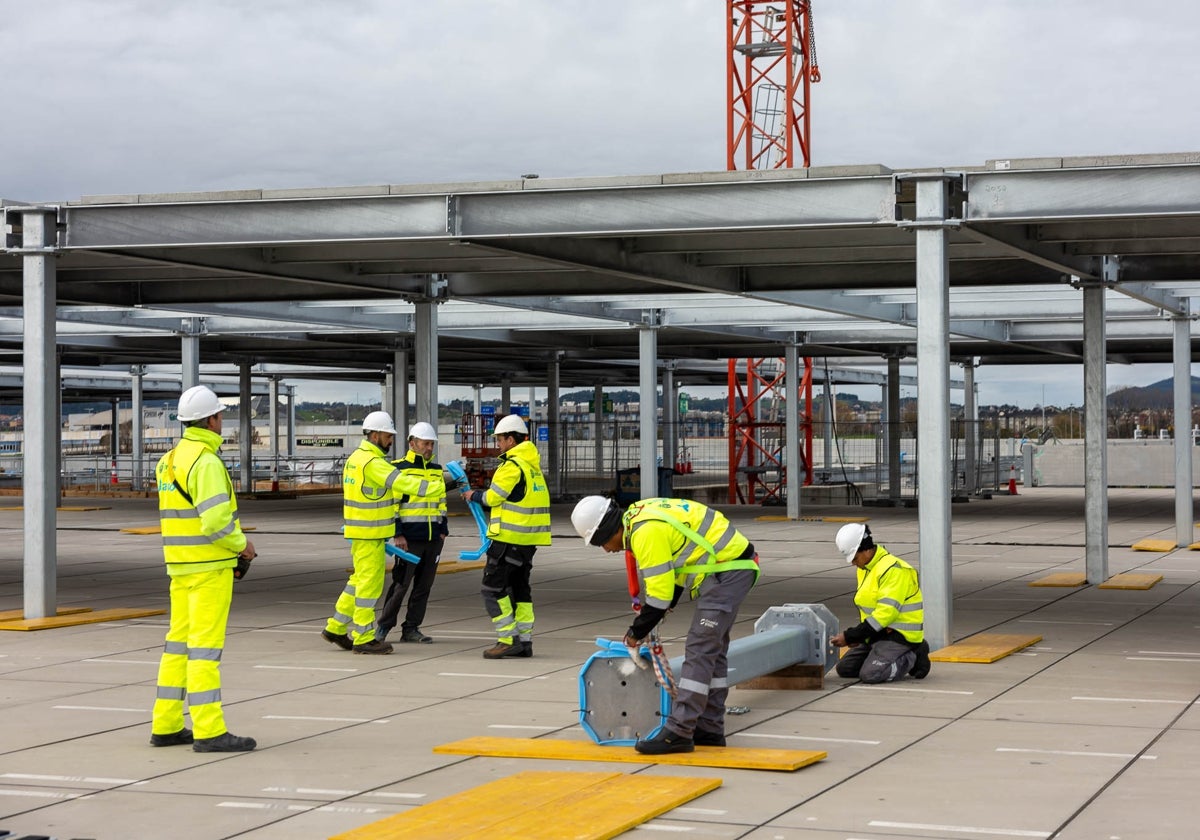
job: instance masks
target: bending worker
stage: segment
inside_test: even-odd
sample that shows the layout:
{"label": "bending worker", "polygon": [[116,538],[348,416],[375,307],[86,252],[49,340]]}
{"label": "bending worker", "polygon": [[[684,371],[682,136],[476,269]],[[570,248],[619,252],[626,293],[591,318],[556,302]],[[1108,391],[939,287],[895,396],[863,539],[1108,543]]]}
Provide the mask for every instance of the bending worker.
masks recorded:
{"label": "bending worker", "polygon": [[531,657],[534,614],[530,577],[536,547],[551,544],[550,496],[540,465],[540,455],[535,445],[528,441],[528,428],[519,415],[508,415],[498,421],[492,433],[500,450],[499,463],[486,490],[463,490],[462,499],[491,508],[487,535],[490,540],[481,588],[484,605],[497,635],[497,644],[483,652],[483,658]]}
{"label": "bending worker", "polygon": [[[395,557],[392,578],[378,621],[376,637],[383,641],[396,625],[401,606],[408,593],[408,605],[399,640],[403,642],[430,643],[434,640],[420,631],[420,626],[425,617],[429,596],[436,578],[437,567],[448,530],[446,495],[419,497],[406,495],[401,498],[396,513],[395,545],[419,558],[417,564]],[[408,449],[404,457],[391,463],[404,474],[429,479],[442,476],[443,467],[431,460],[438,438],[433,424],[422,421],[411,426],[407,439]]]}
{"label": "bending worker", "polygon": [[923,619],[923,598],[916,569],[874,542],[869,527],[860,523],[851,523],[842,527],[836,535],[836,547],[857,570],[857,590],[854,598],[862,622],[829,639],[834,646],[850,648],[835,666],[838,676],[860,679],[863,683],[878,683],[899,680],[907,674],[922,680],[930,671],[929,644],[924,640]]}
{"label": "bending worker", "polygon": [[[222,404],[211,389],[198,384],[181,394],[176,414],[185,427],[180,441],[158,461],[156,472],[164,556],[170,581],[170,618],[157,678],[157,697],[153,706],[151,745],[157,747],[191,744],[194,752],[239,752],[255,749],[255,739],[231,734],[226,728],[221,701],[220,667],[234,580],[243,577],[257,552],[240,528],[237,503],[228,471],[217,453],[222,443]],[[184,727],[185,695],[195,732]]]}
{"label": "bending worker", "polygon": [[585,542],[612,554],[625,548],[636,567],[641,607],[623,640],[635,662],[644,667],[639,647],[686,591],[697,604],[685,645],[684,660],[669,718],[653,738],[637,741],[634,749],[645,754],[693,752],[694,745],[724,746],[725,701],[728,694],[727,661],[731,630],[741,604],[757,580],[760,566],[753,546],[719,511],[685,499],[650,498],[633,503],[623,515],[614,501],[600,496],[588,496],[578,502],[572,514],[572,524]]}
{"label": "bending worker", "polygon": [[445,485],[440,471],[432,475],[416,475],[399,471],[388,462],[386,454],[394,442],[396,430],[390,414],[382,411],[368,413],[363,422],[364,440],[347,459],[343,471],[343,536],[350,540],[353,570],[321,635],[330,643],[358,654],[391,654],[393,646],[375,637],[375,606],[382,592],[386,566],[386,541],[395,535],[394,509],[399,500],[406,495],[418,500],[431,500],[435,503],[445,495]]}

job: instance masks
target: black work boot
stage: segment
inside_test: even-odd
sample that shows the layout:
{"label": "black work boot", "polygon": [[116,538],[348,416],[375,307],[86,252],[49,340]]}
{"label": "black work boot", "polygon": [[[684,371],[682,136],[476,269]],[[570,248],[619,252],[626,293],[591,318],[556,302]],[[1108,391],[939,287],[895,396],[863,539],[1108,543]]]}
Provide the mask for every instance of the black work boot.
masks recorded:
{"label": "black work boot", "polygon": [[522,642],[518,641],[513,643],[507,643],[497,642],[494,646],[482,652],[483,659],[497,659],[528,656],[532,656],[532,649],[529,654],[524,653],[525,648]]}
{"label": "black work boot", "polygon": [[354,645],[347,634],[337,634],[332,632],[327,629],[321,631],[322,637],[329,642],[344,650],[351,650]]}
{"label": "black work boot", "polygon": [[635,749],[638,753],[655,755],[660,754],[683,753],[689,753],[694,751],[694,742],[692,738],[676,734],[664,726],[654,737],[636,742]]}
{"label": "black work boot", "polygon": [[712,732],[697,728],[693,734],[692,741],[697,746],[707,746],[722,747],[726,746],[726,739],[723,733]]}
{"label": "black work boot", "polygon": [[150,745],[154,747],[162,747],[180,745],[192,744],[194,739],[192,729],[183,728],[177,732],[164,734],[151,734]]}
{"label": "black work boot", "polygon": [[353,645],[353,652],[356,654],[363,654],[384,655],[393,653],[393,646],[389,643],[381,641],[377,639],[373,639],[367,642]]}
{"label": "black work boot", "polygon": [[433,638],[424,634],[416,627],[411,629],[403,629],[400,639],[401,642],[410,643],[433,643]]}
{"label": "black work boot", "polygon": [[929,657],[930,649],[929,645],[927,641],[922,641],[916,650],[916,660],[913,666],[910,670],[909,675],[916,679],[922,679],[926,677],[931,669],[931,662]]}
{"label": "black work boot", "polygon": [[195,739],[192,746],[194,752],[241,752],[254,750],[257,742],[252,738],[233,735],[230,731],[216,737],[204,739]]}

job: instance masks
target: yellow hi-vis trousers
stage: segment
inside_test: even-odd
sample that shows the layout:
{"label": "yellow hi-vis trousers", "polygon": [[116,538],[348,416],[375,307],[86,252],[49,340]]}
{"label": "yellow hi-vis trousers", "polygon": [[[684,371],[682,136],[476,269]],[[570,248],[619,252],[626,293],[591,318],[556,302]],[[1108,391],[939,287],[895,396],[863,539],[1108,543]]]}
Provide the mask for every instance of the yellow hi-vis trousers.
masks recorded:
{"label": "yellow hi-vis trousers", "polygon": [[334,615],[327,621],[326,630],[336,634],[349,634],[354,644],[364,644],[375,639],[375,606],[383,592],[386,566],[386,540],[350,539],[353,570],[343,591],[336,602]]}
{"label": "yellow hi-vis trousers", "polygon": [[152,713],[152,734],[170,734],[184,729],[184,701],[186,696],[196,739],[215,738],[227,732],[221,702],[220,667],[232,595],[233,569],[225,568],[216,570],[172,577],[170,588],[170,619],[157,679],[157,694]]}

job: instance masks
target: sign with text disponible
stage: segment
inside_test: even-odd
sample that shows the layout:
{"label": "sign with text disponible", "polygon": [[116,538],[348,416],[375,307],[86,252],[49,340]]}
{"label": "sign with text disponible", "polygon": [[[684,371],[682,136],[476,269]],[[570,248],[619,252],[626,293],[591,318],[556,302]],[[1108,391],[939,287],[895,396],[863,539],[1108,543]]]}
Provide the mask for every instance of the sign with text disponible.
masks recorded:
{"label": "sign with text disponible", "polygon": [[310,436],[308,437],[297,437],[294,444],[299,447],[344,447],[344,438],[340,437]]}

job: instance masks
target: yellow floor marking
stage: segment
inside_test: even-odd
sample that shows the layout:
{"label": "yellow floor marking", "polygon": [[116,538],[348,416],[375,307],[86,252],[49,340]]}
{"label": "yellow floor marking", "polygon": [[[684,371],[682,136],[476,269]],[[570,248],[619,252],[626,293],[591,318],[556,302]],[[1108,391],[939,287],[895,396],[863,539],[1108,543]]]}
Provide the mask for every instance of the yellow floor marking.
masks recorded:
{"label": "yellow floor marking", "polygon": [[75,615],[61,615],[47,618],[13,620],[0,622],[0,630],[28,631],[48,629],[86,624],[166,614],[167,609],[138,609],[115,608],[106,610],[92,611]]}
{"label": "yellow floor marking", "polygon": [[950,645],[930,654],[930,660],[939,662],[992,663],[1013,653],[1041,641],[1043,637],[1017,634],[977,634],[957,643]]}
{"label": "yellow floor marking", "polygon": [[[7,621],[24,619],[24,609],[15,609],[13,610],[0,611],[0,622]],[[63,608],[58,608],[56,612],[57,616],[72,615],[80,613],[90,612],[92,608],[84,607],[65,607]]]}
{"label": "yellow floor marking", "polygon": [[815,763],[827,757],[826,752],[755,748],[697,747],[695,752],[652,756],[637,753],[632,746],[604,746],[590,742],[547,739],[529,739],[480,736],[434,747],[433,752],[438,753],[566,760],[598,761],[792,771]]}
{"label": "yellow floor marking", "polygon": [[1163,579],[1163,574],[1141,573],[1122,573],[1114,576],[1097,586],[1101,589],[1147,590],[1151,588]]}
{"label": "yellow floor marking", "polygon": [[1200,542],[1196,542],[1188,545],[1188,550],[1200,550]]}
{"label": "yellow floor marking", "polygon": [[519,838],[523,840],[607,840],[721,786],[720,778],[658,777],[642,774],[527,771],[416,807],[330,839],[337,840],[495,840],[499,838]]}
{"label": "yellow floor marking", "polygon": [[1035,587],[1072,587],[1086,585],[1086,574],[1080,573],[1063,572],[1061,573],[1054,573],[1029,583],[1028,586]]}
{"label": "yellow floor marking", "polygon": [[1177,544],[1174,540],[1158,539],[1143,539],[1132,544],[1131,548],[1136,551],[1168,552],[1177,548]]}

